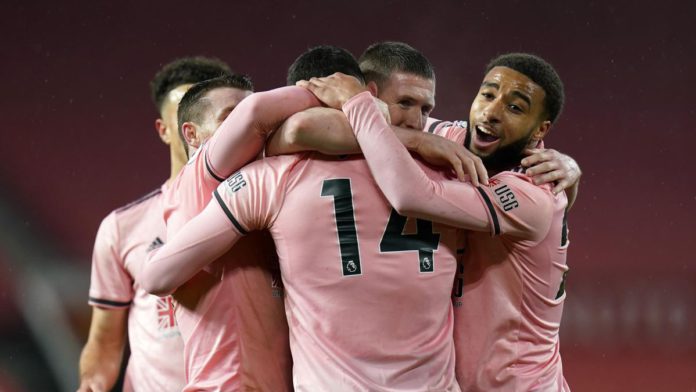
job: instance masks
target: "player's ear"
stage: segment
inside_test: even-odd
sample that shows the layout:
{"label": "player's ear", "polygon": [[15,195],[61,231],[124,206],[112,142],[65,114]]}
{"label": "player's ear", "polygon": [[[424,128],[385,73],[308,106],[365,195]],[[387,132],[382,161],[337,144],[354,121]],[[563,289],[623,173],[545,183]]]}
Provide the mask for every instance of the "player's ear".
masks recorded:
{"label": "player's ear", "polygon": [[548,120],[544,120],[540,125],[534,132],[533,130],[532,139],[538,142],[539,141],[543,140],[543,138],[549,133],[551,126],[551,122]]}
{"label": "player's ear", "polygon": [[159,118],[155,121],[155,128],[160,138],[165,144],[169,145],[170,143],[170,134],[171,133],[167,132],[167,127],[163,119]]}
{"label": "player's ear", "polygon": [[183,135],[186,143],[190,146],[194,148],[199,148],[201,140],[195,124],[191,122],[184,122],[181,126]]}
{"label": "player's ear", "polygon": [[378,88],[377,84],[373,81],[371,81],[367,83],[367,87],[371,94],[376,97],[377,95],[378,97]]}

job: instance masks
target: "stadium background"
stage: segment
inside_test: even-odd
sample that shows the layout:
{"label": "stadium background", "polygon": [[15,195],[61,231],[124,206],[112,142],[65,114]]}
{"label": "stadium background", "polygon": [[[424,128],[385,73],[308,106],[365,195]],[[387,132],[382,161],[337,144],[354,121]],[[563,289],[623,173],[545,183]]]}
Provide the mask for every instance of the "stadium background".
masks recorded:
{"label": "stadium background", "polygon": [[198,54],[220,57],[237,71],[251,75],[259,91],[284,84],[286,67],[306,48],[323,43],[344,46],[358,56],[367,45],[378,40],[404,40],[422,51],[435,64],[437,75],[437,107],[432,116],[443,119],[463,119],[483,74],[483,65],[496,54],[511,51],[534,51],[554,64],[565,82],[567,98],[565,111],[547,139],[547,145],[576,157],[584,171],[580,196],[570,216],[569,280],[561,343],[566,377],[574,391],[695,391],[696,387],[696,268],[690,248],[696,238],[696,185],[691,154],[696,141],[694,104],[696,47],[692,29],[696,16],[696,3],[670,0],[639,7],[635,2],[451,1],[369,1],[229,2],[214,4],[186,2],[22,2],[11,0],[0,4],[2,55],[0,206],[0,391],[74,390],[77,385],[77,357],[86,337],[90,310],[86,303],[92,242],[100,220],[111,210],[155,189],[168,175],[168,152],[154,133],[155,110],[149,98],[148,83],[159,67],[177,57]]}

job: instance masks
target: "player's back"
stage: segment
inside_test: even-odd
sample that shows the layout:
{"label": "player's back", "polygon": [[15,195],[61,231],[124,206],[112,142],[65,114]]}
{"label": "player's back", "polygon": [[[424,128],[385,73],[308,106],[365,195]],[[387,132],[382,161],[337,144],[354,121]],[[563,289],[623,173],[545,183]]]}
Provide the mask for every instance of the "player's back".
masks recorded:
{"label": "player's back", "polygon": [[286,291],[286,306],[294,364],[295,390],[458,390],[453,377],[453,360],[452,317],[450,299],[451,287],[456,267],[455,257],[456,233],[454,229],[427,221],[401,217],[390,207],[375,184],[363,157],[331,158],[316,154],[296,163],[284,183],[284,198],[271,228],[280,259],[282,276]]}

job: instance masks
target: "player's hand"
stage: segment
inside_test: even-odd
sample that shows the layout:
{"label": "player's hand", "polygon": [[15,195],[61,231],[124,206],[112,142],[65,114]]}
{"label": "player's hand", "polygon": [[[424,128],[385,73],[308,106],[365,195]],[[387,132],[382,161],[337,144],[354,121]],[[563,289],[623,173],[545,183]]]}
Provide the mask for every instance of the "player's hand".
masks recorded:
{"label": "player's hand", "polygon": [[105,388],[103,383],[99,381],[92,379],[83,379],[77,391],[78,392],[107,392],[107,388]]}
{"label": "player's hand", "polygon": [[440,166],[449,166],[456,172],[457,176],[460,181],[466,181],[468,173],[471,182],[475,187],[481,184],[488,185],[488,176],[487,171],[480,158],[472,153],[461,145],[439,136],[426,133],[418,133],[421,140],[415,150],[425,161],[433,165]]}
{"label": "player's hand", "polygon": [[582,174],[579,166],[575,160],[569,156],[552,149],[529,149],[524,152],[529,155],[522,160],[522,166],[527,168],[525,173],[532,178],[533,182],[538,185],[541,184],[554,182],[555,184],[552,193],[557,194],[564,190],[573,186],[578,182]]}
{"label": "player's hand", "polygon": [[297,82],[295,85],[306,88],[312,92],[318,99],[328,106],[337,109],[341,110],[343,105],[352,97],[366,90],[365,86],[355,77],[338,72],[327,77],[319,78],[312,78],[308,81],[302,80]]}

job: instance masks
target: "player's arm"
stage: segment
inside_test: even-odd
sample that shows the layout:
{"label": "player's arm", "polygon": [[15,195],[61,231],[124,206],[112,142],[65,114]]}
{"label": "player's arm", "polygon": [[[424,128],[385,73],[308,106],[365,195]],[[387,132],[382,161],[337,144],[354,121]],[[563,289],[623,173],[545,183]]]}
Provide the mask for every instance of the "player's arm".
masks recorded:
{"label": "player's arm", "polygon": [[329,155],[355,154],[360,153],[360,147],[343,112],[332,108],[316,107],[292,115],[275,131],[266,144],[266,156],[273,156],[308,151],[317,151]]}
{"label": "player's arm", "polygon": [[80,370],[80,386],[77,392],[93,392],[110,391],[117,380],[119,374],[126,337],[128,308],[113,309],[93,307],[93,311],[88,340],[81,354],[79,366]]}
{"label": "player's arm", "polygon": [[527,168],[525,174],[533,178],[534,184],[541,184],[554,182],[555,185],[552,192],[555,194],[565,190],[568,200],[568,209],[570,209],[577,197],[579,189],[579,184],[582,173],[580,168],[576,161],[571,157],[552,149],[533,149],[526,152],[530,155],[522,160],[522,165]]}
{"label": "player's arm", "polygon": [[374,105],[371,97],[363,93],[348,100],[343,108],[349,120],[354,127],[356,136],[375,181],[389,202],[400,214],[433,220],[474,231],[491,231],[490,219],[485,205],[481,200],[477,188],[470,183],[457,181],[437,181],[430,179],[412,158],[408,152],[394,136],[390,128],[374,115]]}
{"label": "player's arm", "polygon": [[321,100],[331,106],[342,106],[357,138],[374,179],[391,205],[401,214],[434,220],[475,231],[490,231],[491,225],[486,207],[482,202],[476,188],[469,183],[454,181],[432,181],[412,158],[408,152],[395,136],[390,127],[379,114],[373,98],[368,93],[363,91],[344,75],[336,74],[329,77],[316,80],[312,79],[307,85]]}
{"label": "player's arm", "polygon": [[[316,151],[330,155],[354,154],[361,153],[360,146],[357,141],[348,120],[342,111],[331,108],[322,107],[309,109],[291,116],[270,138],[266,148],[266,155],[270,156],[294,153],[304,151]],[[461,145],[436,135],[392,126],[393,131],[398,139],[409,151],[416,152],[431,164],[443,167],[452,167],[456,172],[459,168],[458,175],[462,180],[465,173],[470,175],[476,183],[480,179],[483,183],[487,183],[487,172],[480,159],[472,154]],[[385,110],[380,109],[384,115]]]}
{"label": "player's arm", "polygon": [[270,133],[282,124],[287,118],[293,114],[320,104],[316,97],[305,89],[299,87],[291,86],[253,94],[240,102],[238,106],[229,115],[210,139],[206,157],[209,168],[214,175],[219,178],[226,178],[247,163],[254,159],[261,151]]}
{"label": "player's arm", "polygon": [[[288,118],[270,137],[266,146],[266,156],[273,156],[308,151],[316,151],[329,155],[358,154],[362,152],[348,120],[342,111],[331,108],[321,107],[316,107],[295,114]],[[409,150],[415,149],[422,141],[420,132],[393,127],[398,138]]]}
{"label": "player's arm", "polygon": [[162,296],[169,295],[177,288],[190,279],[200,270],[221,256],[233,246],[245,233],[244,229],[235,227],[227,214],[228,212],[219,200],[219,196],[216,190],[216,195],[201,213],[184,225],[166,244],[150,255],[141,272],[140,282],[145,291],[155,295]]}
{"label": "player's arm", "polygon": [[111,213],[101,222],[95,241],[93,254],[89,298],[89,304],[92,305],[93,311],[88,340],[82,352],[79,365],[79,371],[81,383],[79,391],[109,391],[118,378],[127,331],[127,317],[133,295],[132,278],[124,266],[120,251],[119,230],[115,213]]}

